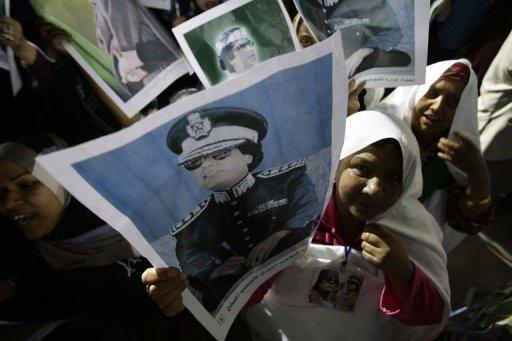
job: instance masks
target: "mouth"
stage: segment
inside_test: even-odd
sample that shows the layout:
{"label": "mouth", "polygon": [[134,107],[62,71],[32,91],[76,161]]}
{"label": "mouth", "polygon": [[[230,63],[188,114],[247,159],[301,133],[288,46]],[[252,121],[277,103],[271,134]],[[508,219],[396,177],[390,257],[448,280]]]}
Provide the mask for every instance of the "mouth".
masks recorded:
{"label": "mouth", "polygon": [[435,124],[440,121],[441,121],[441,117],[434,115],[427,114],[429,115],[423,114],[421,118],[423,119],[423,122],[429,125],[431,125]]}
{"label": "mouth", "polygon": [[10,219],[17,225],[21,227],[28,225],[33,219],[35,215],[36,214],[29,214],[19,213],[11,216]]}
{"label": "mouth", "polygon": [[359,208],[365,211],[371,211],[377,209],[379,209],[383,206],[382,205],[376,204],[368,204],[367,202],[361,201],[357,201],[355,205]]}
{"label": "mouth", "polygon": [[252,55],[251,53],[248,57],[248,60],[252,62],[256,62],[256,55],[252,53]]}
{"label": "mouth", "polygon": [[221,170],[210,170],[202,173],[202,178],[205,179],[209,177],[213,176],[221,172],[219,171]]}

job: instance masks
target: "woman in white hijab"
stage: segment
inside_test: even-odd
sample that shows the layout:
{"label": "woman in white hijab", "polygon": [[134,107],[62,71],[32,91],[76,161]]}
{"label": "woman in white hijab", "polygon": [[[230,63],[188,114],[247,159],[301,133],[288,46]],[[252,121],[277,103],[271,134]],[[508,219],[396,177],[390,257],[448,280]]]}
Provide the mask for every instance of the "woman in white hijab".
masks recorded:
{"label": "woman in white hijab", "polygon": [[[402,121],[375,111],[362,111],[347,118],[345,140],[336,174],[333,195],[305,257],[282,272],[262,302],[247,311],[247,319],[254,340],[431,340],[439,333],[448,317],[450,296],[445,255],[442,247],[440,230],[435,220],[417,199],[421,195],[422,181],[418,145],[412,133]],[[331,304],[321,304],[311,298],[317,289],[322,289],[324,300]],[[329,270],[330,276],[319,276]],[[332,276],[332,272],[338,272],[338,279]]]}
{"label": "woman in white hijab", "polygon": [[427,67],[425,84],[419,86],[399,87],[386,98],[377,109],[398,117],[409,124],[419,143],[424,183],[422,195],[420,199],[437,220],[443,231],[443,245],[447,253],[468,234],[477,233],[488,225],[494,214],[494,207],[491,200],[489,175],[480,149],[477,119],[477,79],[468,60],[461,59],[436,63]]}

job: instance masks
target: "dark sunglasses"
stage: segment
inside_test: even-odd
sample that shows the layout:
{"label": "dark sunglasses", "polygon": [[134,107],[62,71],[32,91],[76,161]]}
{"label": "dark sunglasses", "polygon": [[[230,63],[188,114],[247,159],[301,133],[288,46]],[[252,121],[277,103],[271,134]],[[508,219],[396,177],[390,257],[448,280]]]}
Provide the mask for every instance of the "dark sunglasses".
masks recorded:
{"label": "dark sunglasses", "polygon": [[233,148],[228,148],[206,155],[186,161],[183,164],[184,168],[190,171],[199,168],[202,164],[205,158],[211,157],[214,160],[221,160],[226,158],[230,156],[232,152]]}

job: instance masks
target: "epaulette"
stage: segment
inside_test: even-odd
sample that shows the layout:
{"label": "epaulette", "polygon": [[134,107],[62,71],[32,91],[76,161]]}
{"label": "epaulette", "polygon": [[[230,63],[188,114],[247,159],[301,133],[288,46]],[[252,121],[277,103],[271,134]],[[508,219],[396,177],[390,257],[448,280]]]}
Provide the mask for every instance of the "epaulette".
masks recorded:
{"label": "epaulette", "polygon": [[195,220],[205,209],[208,205],[212,197],[208,197],[202,201],[189,213],[181,220],[170,228],[170,232],[171,236],[176,234],[182,230]]}
{"label": "epaulette", "polygon": [[276,167],[268,169],[259,173],[256,177],[263,178],[268,178],[283,174],[288,172],[294,169],[299,168],[305,165],[306,159],[307,158],[302,158],[292,162]]}

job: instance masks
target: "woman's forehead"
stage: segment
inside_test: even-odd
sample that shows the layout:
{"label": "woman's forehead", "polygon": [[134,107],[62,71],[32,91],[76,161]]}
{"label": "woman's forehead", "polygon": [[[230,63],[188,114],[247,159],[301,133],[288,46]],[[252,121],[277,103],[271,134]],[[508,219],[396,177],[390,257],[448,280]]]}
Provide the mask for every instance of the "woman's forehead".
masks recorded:
{"label": "woman's forehead", "polygon": [[21,176],[27,174],[29,174],[27,170],[26,170],[16,163],[12,161],[5,159],[0,159],[0,180],[5,181],[13,181],[15,180]]}
{"label": "woman's forehead", "polygon": [[440,78],[433,84],[432,84],[430,88],[434,88],[437,90],[445,92],[449,94],[458,95],[462,93],[466,85],[464,82],[458,80],[452,79],[444,79]]}

